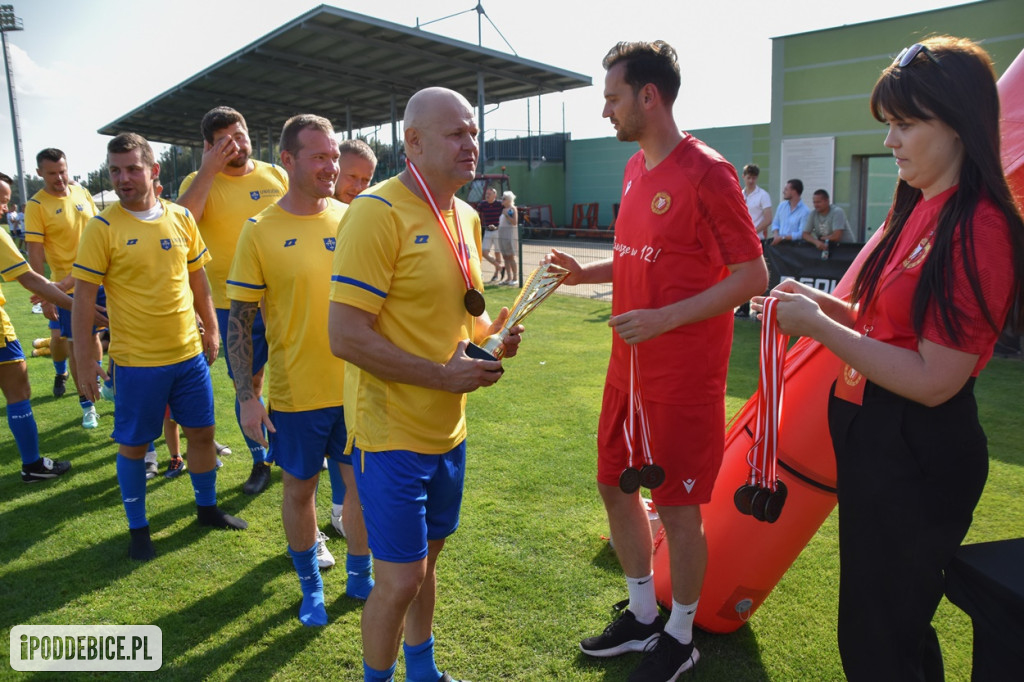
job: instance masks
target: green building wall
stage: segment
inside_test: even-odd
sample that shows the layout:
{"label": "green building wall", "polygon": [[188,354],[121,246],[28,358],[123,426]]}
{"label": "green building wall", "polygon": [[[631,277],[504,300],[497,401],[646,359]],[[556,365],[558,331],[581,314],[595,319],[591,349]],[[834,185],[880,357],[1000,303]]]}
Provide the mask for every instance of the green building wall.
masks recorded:
{"label": "green building wall", "polygon": [[[782,140],[811,137],[835,137],[834,201],[846,211],[858,241],[865,239],[883,221],[896,179],[896,169],[889,150],[883,146],[885,130],[869,111],[870,92],[879,74],[901,49],[933,34],[951,34],[979,41],[991,55],[998,74],[1002,73],[1024,48],[1024,3],[1019,0],[984,0],[950,8],[795,35],[773,38],[772,119],[770,126],[771,166],[780,167]],[[771,185],[763,184],[777,201],[781,177]]]}

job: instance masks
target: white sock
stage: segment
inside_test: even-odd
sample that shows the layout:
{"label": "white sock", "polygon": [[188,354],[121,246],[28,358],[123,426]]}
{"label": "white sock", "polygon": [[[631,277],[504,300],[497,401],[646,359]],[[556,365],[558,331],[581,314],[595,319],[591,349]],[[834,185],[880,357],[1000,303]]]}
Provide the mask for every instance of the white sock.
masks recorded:
{"label": "white sock", "polygon": [[149,451],[145,454],[145,462],[157,464],[157,454],[155,450]]}
{"label": "white sock", "polygon": [[650,624],[658,617],[658,611],[652,572],[649,576],[642,578],[631,578],[627,576],[626,580],[629,593],[629,603],[628,608],[633,614],[638,622],[642,624]]}
{"label": "white sock", "polygon": [[332,514],[335,516],[340,516],[342,513],[343,505],[335,504],[332,503]]}
{"label": "white sock", "polygon": [[665,632],[684,644],[692,643],[692,632],[694,619],[699,599],[692,604],[686,605],[681,604],[677,601],[673,599],[673,605],[670,617],[664,629]]}

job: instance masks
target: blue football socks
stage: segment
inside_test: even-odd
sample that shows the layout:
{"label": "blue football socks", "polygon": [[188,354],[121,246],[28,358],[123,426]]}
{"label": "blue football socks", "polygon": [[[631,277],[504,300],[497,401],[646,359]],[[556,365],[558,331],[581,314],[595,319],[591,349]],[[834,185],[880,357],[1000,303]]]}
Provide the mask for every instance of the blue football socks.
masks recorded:
{"label": "blue football socks", "polygon": [[332,504],[341,506],[344,503],[346,488],[343,477],[340,470],[340,464],[336,461],[328,458],[327,461],[331,486]]}
{"label": "blue football socks", "polygon": [[308,550],[297,552],[288,546],[288,552],[292,558],[294,566],[298,575],[303,596],[299,612],[299,620],[306,627],[327,625],[328,620],[324,602],[323,584],[318,565],[316,553],[318,543],[314,543]]}
{"label": "blue football socks", "polygon": [[55,374],[60,375],[67,374],[67,360],[60,361],[52,361],[55,369]]}
{"label": "blue football socks", "polygon": [[346,596],[366,601],[374,585],[374,581],[371,575],[372,559],[371,555],[355,555],[348,553],[346,559],[346,569],[347,573]]}
{"label": "blue football socks", "polygon": [[7,421],[14,438],[21,457],[23,467],[32,464],[40,459],[38,440],[38,430],[30,402],[28,399],[7,405]]}
{"label": "blue football socks", "polygon": [[406,667],[406,682],[436,682],[441,679],[442,674],[436,666],[434,659],[434,638],[432,634],[428,640],[418,645],[410,647],[407,643],[403,643]]}
{"label": "blue football socks", "polygon": [[130,530],[148,526],[145,507],[146,492],[145,463],[143,459],[130,459],[118,453],[116,463],[117,477]]}
{"label": "blue football socks", "polygon": [[215,506],[217,501],[216,498],[216,486],[217,470],[216,467],[209,471],[199,474],[189,471],[195,495],[196,506],[202,507]]}
{"label": "blue football socks", "polygon": [[371,668],[365,661],[363,661],[364,673],[364,682],[392,682],[396,668],[397,662],[394,664],[387,670],[382,671]]}

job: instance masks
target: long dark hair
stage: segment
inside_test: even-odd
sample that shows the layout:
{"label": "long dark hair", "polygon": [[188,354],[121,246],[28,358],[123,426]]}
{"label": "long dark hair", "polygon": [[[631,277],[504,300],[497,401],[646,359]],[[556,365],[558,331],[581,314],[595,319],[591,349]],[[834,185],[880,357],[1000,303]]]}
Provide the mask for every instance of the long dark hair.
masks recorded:
{"label": "long dark hair", "polygon": [[[958,345],[964,337],[963,321],[952,307],[957,268],[962,267],[986,320],[997,333],[1003,320],[997,320],[983,298],[974,248],[973,219],[980,201],[990,199],[1007,219],[1015,274],[1011,318],[1017,325],[1024,317],[1024,226],[1002,171],[999,147],[999,102],[993,66],[986,52],[970,40],[939,35],[922,41],[924,48],[907,66],[892,65],[885,69],[873,89],[870,104],[874,118],[884,123],[888,117],[904,120],[940,120],[960,137],[964,153],[956,192],[946,201],[938,217],[931,250],[912,300],[912,321],[915,333],[921,336],[927,311],[933,298],[949,340]],[[867,306],[876,292],[884,265],[888,261],[907,220],[922,193],[901,179],[897,184],[893,203],[878,245],[867,258],[853,287],[853,300]],[[954,251],[959,246],[964,262],[954,264]]]}

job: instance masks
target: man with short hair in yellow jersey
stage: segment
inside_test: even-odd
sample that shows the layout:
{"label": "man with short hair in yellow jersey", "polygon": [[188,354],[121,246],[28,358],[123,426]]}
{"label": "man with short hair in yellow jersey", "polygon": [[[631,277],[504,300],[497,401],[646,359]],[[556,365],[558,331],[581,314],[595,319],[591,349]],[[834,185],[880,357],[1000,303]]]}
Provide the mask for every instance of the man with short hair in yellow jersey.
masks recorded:
{"label": "man with short hair in yellow jersey", "polygon": [[[26,205],[25,214],[26,238],[29,263],[37,273],[44,274],[44,262],[49,264],[51,279],[65,292],[72,293],[71,268],[77,253],[80,238],[85,225],[97,212],[94,202],[88,192],[78,184],[70,184],[65,153],[59,149],[47,148],[37,154],[37,172],[44,181],[44,187],[34,194]],[[98,415],[92,402],[86,399],[78,383],[72,338],[70,312],[46,304],[43,311],[51,321],[51,354],[55,369],[53,392],[55,397],[63,397],[68,376],[66,360],[70,359],[72,379],[79,388],[79,400],[83,413],[83,428],[94,428],[98,427]],[[90,333],[90,346],[98,363],[102,357],[102,351],[98,337]]]}
{"label": "man with short hair in yellow jersey", "polygon": [[[370,558],[352,472],[351,457],[344,454],[347,437],[343,404],[344,362],[332,355],[326,329],[332,264],[338,225],[347,207],[331,198],[338,175],[339,153],[331,123],[323,117],[306,114],[291,117],[284,125],[280,139],[281,161],[289,176],[289,189],[281,200],[250,219],[242,231],[226,287],[231,301],[227,352],[232,358],[243,429],[253,440],[261,440],[264,426],[269,433],[269,456],[282,470],[283,497],[282,518],[289,553],[299,577],[303,597],[298,619],[306,626],[327,625],[323,585],[318,565],[318,550],[323,546],[316,520],[315,495],[325,453],[334,469],[347,462],[345,475],[351,489],[345,499],[348,545],[346,594],[365,600],[374,584],[370,575]],[[269,353],[268,412],[255,396],[245,371],[251,366],[253,353],[251,327],[261,299],[266,312]]]}
{"label": "man with short hair in yellow jersey", "polygon": [[[504,308],[493,325],[483,309],[478,215],[471,206],[454,197],[455,192],[474,177],[478,152],[476,123],[471,105],[459,94],[443,88],[429,88],[413,94],[406,107],[404,140],[408,163],[403,173],[358,195],[340,224],[333,272],[329,326],[332,352],[346,360],[345,406],[356,481],[374,561],[376,584],[364,607],[362,622],[364,679],[386,681],[393,676],[403,630],[406,677],[411,680],[452,680],[439,672],[434,662],[432,625],[436,592],[436,561],[446,539],[458,526],[465,470],[465,393],[494,384],[502,374],[501,362],[470,358],[467,345],[497,331],[509,313]],[[505,356],[513,356],[518,348],[522,326],[516,325],[505,342]]]}
{"label": "man with short hair in yellow jersey", "polygon": [[[13,327],[3,307],[7,300],[0,289],[0,387],[6,402],[7,422],[22,460],[21,478],[24,482],[29,483],[57,478],[71,469],[71,463],[67,461],[56,461],[40,456],[37,424],[35,420],[30,401],[31,393],[25,357]],[[0,229],[0,276],[6,281],[18,281],[22,286],[46,300],[67,308],[71,306],[71,299],[60,289],[41,275],[32,270],[10,236]],[[7,212],[13,181],[8,175],[0,172],[0,218]],[[106,324],[106,318],[96,313],[98,324]]]}
{"label": "man with short hair in yellow jersey", "polygon": [[[105,284],[111,321],[110,356],[116,364],[114,430],[111,436],[118,444],[117,475],[130,532],[129,557],[143,562],[155,556],[145,507],[146,483],[144,457],[148,444],[159,435],[168,405],[188,440],[188,460],[200,525],[243,530],[248,524],[219,510],[216,503],[216,464],[213,397],[208,365],[216,359],[219,346],[217,323],[203,266],[211,258],[188,210],[155,197],[153,182],[160,172],[149,143],[136,133],[120,133],[107,144],[108,173],[119,201],[87,224],[73,269],[77,289],[72,314],[74,332],[86,333],[91,323],[90,313],[100,283]],[[80,366],[83,387],[89,397],[99,393],[95,377],[107,375],[97,363],[86,363]],[[198,312],[207,333],[200,337],[195,317]],[[87,349],[77,348],[79,362],[86,359]]]}
{"label": "man with short hair in yellow jersey", "polygon": [[[277,166],[250,158],[252,149],[244,117],[238,111],[222,105],[211,110],[202,118],[201,129],[204,140],[204,151],[200,168],[183,180],[177,202],[191,211],[212,257],[207,272],[221,333],[221,343],[226,345],[226,332],[230,303],[226,291],[226,282],[241,230],[247,220],[280,199],[287,189],[287,175]],[[243,435],[253,459],[253,467],[249,478],[243,486],[243,493],[255,495],[266,489],[270,481],[270,469],[266,462],[266,450],[259,442],[248,437],[242,429]],[[254,359],[252,370],[253,392],[262,400],[263,369],[267,356],[264,320],[259,311],[253,325]],[[227,358],[227,371],[233,379],[232,362]],[[236,418],[239,414],[239,404],[235,401]]]}

